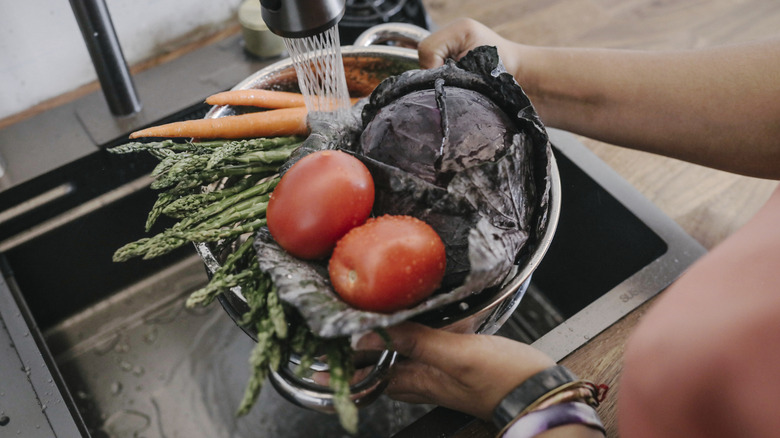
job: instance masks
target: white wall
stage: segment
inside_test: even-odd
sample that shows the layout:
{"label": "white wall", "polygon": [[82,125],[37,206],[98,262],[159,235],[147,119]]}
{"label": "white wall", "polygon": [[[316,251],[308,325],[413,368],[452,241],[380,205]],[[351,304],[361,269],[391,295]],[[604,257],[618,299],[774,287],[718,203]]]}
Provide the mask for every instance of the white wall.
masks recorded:
{"label": "white wall", "polygon": [[[96,75],[68,0],[0,0],[0,119],[24,110],[36,104],[95,80]],[[106,0],[127,63],[132,64],[169,50],[172,42],[195,32],[221,26],[234,17],[241,0]]]}

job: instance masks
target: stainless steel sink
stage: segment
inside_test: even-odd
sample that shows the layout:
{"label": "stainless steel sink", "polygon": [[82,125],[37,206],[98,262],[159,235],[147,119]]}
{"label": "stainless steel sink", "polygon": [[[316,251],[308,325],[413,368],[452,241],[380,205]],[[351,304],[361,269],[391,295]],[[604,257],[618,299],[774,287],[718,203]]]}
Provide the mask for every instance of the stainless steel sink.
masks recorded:
{"label": "stainless steel sink", "polygon": [[[188,311],[184,306],[185,297],[208,280],[199,257],[189,257],[56,325],[45,333],[45,337],[86,424],[93,436],[161,438],[175,436],[200,437],[283,437],[346,436],[334,415],[321,414],[295,406],[278,395],[269,384],[265,387],[254,409],[247,416],[237,417],[235,413],[249,375],[248,359],[253,343],[217,305]],[[361,410],[360,437],[390,436],[426,412],[429,408],[404,404],[381,398],[369,407]]]}

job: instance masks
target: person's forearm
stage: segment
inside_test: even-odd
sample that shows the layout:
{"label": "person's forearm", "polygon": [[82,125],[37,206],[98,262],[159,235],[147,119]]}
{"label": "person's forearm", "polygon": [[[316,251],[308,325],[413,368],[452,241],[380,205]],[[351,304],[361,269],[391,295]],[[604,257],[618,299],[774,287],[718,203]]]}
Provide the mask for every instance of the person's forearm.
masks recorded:
{"label": "person's forearm", "polygon": [[770,43],[683,52],[648,52],[613,50],[543,48],[519,46],[515,76],[529,95],[545,124],[610,143],[673,157],[708,166],[758,177],[780,178],[780,43]]}

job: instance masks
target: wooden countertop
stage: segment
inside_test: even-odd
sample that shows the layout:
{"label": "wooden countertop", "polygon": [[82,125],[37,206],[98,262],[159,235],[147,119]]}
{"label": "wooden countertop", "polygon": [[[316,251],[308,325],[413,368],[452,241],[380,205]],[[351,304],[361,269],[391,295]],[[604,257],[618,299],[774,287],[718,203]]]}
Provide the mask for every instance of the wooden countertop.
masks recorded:
{"label": "wooden countertop", "polygon": [[[739,2],[716,0],[705,2],[694,0],[659,1],[651,0],[599,1],[591,0],[556,0],[541,2],[533,0],[423,0],[436,25],[442,25],[458,17],[470,17],[487,25],[506,38],[531,45],[623,48],[655,50],[698,48],[780,36],[780,10],[774,0],[747,0]],[[682,227],[687,232],[708,249],[715,246],[742,225],[762,206],[778,183],[770,181],[733,175],[670,159],[625,149],[579,137],[582,142]],[[610,397],[599,409],[610,436],[617,436],[614,401],[618,392],[623,349],[633,327],[653,301],[633,312],[563,360],[564,364],[581,376],[611,385]],[[490,437],[496,432],[486,424],[474,424],[453,435],[462,438]]]}

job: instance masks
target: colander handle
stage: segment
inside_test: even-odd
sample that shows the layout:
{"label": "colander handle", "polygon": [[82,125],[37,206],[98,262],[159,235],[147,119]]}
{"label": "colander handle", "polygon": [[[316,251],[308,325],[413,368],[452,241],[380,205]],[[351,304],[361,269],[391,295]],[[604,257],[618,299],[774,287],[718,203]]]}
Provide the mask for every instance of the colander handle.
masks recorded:
{"label": "colander handle", "polygon": [[412,48],[416,48],[419,43],[431,33],[429,31],[413,24],[403,23],[385,23],[371,27],[358,36],[353,45],[357,47],[367,47],[371,45],[389,42]]}

